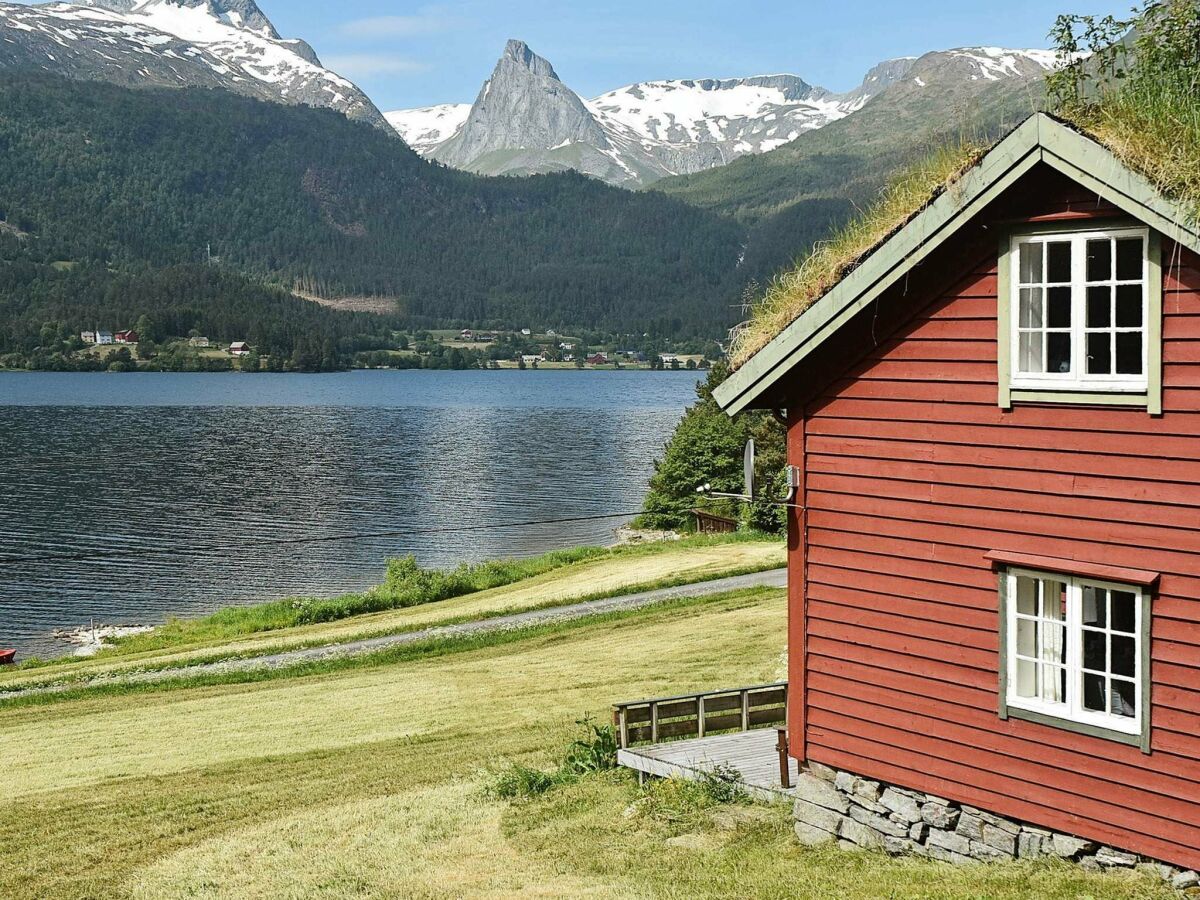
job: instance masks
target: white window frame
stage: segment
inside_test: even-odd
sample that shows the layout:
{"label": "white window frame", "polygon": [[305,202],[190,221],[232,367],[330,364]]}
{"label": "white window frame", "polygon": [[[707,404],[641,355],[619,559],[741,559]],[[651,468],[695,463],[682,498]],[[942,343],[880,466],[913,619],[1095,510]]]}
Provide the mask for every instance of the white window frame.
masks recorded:
{"label": "white window frame", "polygon": [[[1150,263],[1150,230],[1144,226],[1080,231],[1052,231],[1016,233],[1011,236],[1007,258],[1009,293],[1009,388],[1014,391],[1082,391],[1112,393],[1146,394],[1149,389],[1152,358],[1149,348],[1156,332],[1151,327],[1150,289],[1152,269]],[[1087,375],[1086,370],[1087,345],[1086,332],[1087,287],[1086,268],[1086,245],[1089,240],[1130,238],[1140,237],[1143,243],[1142,262],[1142,372],[1137,375]],[[1020,245],[1027,243],[1071,243],[1071,373],[1020,373]],[[1114,257],[1112,282],[1116,284],[1116,261]]]}
{"label": "white window frame", "polygon": [[[1010,567],[1003,575],[1005,595],[1005,653],[1004,666],[1006,683],[1002,685],[1007,712],[1022,711],[1104,732],[1112,732],[1144,739],[1148,737],[1149,699],[1146,643],[1149,639],[1147,592],[1144,587],[1066,574]],[[1133,718],[1084,708],[1083,627],[1082,588],[1085,586],[1134,594],[1135,600],[1135,666],[1133,682],[1138,706]],[[1067,611],[1063,623],[1066,627],[1066,698],[1062,703],[1021,696],[1017,694],[1018,662],[1017,624],[1018,620],[1017,581],[1019,577],[1056,581],[1067,585]],[[1106,628],[1111,628],[1111,621],[1106,620]]]}

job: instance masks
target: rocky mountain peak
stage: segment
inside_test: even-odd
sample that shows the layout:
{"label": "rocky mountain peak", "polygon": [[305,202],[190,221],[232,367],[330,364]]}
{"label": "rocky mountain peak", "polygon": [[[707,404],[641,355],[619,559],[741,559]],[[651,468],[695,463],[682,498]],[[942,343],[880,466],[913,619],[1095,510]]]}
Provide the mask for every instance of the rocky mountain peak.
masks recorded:
{"label": "rocky mountain peak", "polygon": [[580,97],[560,81],[549,62],[535,53],[521,40],[509,40],[491,76],[483,86],[462,127],[433,154],[440,160],[456,167],[486,170],[491,156],[502,153],[507,159],[528,150],[534,153],[577,145],[603,151],[609,148],[607,135]]}
{"label": "rocky mountain peak", "polygon": [[558,81],[560,79],[549,61],[535,53],[525,42],[517,39],[509,39],[500,60],[497,65],[498,69],[506,64],[513,64],[537,76],[549,78]]}

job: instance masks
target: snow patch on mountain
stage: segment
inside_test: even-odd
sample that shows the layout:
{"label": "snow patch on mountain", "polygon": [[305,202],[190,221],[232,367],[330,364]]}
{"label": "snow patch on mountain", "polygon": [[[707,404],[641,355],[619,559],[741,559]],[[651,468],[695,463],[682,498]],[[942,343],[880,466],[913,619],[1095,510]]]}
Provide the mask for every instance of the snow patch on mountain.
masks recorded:
{"label": "snow patch on mountain", "polygon": [[997,81],[1011,77],[1021,77],[1027,74],[1031,65],[1048,71],[1058,67],[1058,59],[1054,51],[1034,49],[1017,50],[994,47],[972,47],[950,51],[952,57],[969,61],[978,69],[978,77],[991,81]]}
{"label": "snow patch on mountain", "polygon": [[411,148],[421,153],[443,142],[455,134],[465,123],[473,104],[459,103],[393,111],[384,114],[386,119]]}
{"label": "snow patch on mountain", "polygon": [[349,117],[386,127],[382,115],[354,83],[322,66],[313,49],[301,40],[283,40],[252,0],[80,0],[33,7],[0,2],[0,68],[41,68],[76,77],[106,80],[126,85],[221,87],[262,99],[336,109]]}

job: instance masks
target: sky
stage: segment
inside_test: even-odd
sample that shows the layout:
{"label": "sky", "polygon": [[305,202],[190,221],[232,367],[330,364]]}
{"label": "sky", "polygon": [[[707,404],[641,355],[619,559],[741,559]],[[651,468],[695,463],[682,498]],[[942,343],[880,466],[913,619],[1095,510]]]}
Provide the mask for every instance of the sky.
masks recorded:
{"label": "sky", "polygon": [[732,77],[788,71],[831,90],[844,91],[856,86],[870,67],[883,59],[963,46],[1048,47],[1047,34],[1058,11],[1125,15],[1133,0],[1007,0],[1003,3],[957,0],[595,0],[586,3],[539,0],[496,2],[399,3],[382,0],[257,0],[283,35],[308,39],[326,64],[359,83],[382,110],[474,100],[509,37],[522,39],[553,64],[560,77],[579,94],[590,97],[635,81],[670,78]]}
{"label": "sky", "polygon": [[596,0],[590,2],[454,0],[437,4],[378,0],[256,0],[283,36],[307,39],[327,66],[356,81],[382,110],[473,101],[509,38],[520,38],[553,64],[560,77],[576,92],[588,98],[636,81],[675,78],[731,77],[788,72],[839,93],[855,87],[869,68],[884,59],[964,46],[1048,47],[1047,34],[1058,12],[1126,15],[1134,0],[890,0]]}

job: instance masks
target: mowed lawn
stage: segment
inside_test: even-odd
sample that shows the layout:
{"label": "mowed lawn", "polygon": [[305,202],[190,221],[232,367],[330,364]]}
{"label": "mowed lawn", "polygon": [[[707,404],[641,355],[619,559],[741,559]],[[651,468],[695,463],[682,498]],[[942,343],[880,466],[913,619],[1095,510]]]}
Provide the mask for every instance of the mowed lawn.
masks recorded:
{"label": "mowed lawn", "polygon": [[1020,864],[962,869],[876,855],[804,850],[791,839],[787,808],[707,806],[668,784],[645,795],[625,772],[597,774],[528,800],[497,801],[484,790],[510,760],[549,767],[578,730],[573,721],[588,712],[603,718],[614,700],[763,682],[779,677],[786,615],[782,590],[758,589],[575,624],[494,646],[328,675],[286,678],[262,683],[136,693],[0,711],[0,893],[23,897],[728,897],[1095,897],[1170,896],[1146,877],[1091,876],[1065,864]]}
{"label": "mowed lawn", "polygon": [[449,622],[488,617],[606,594],[631,591],[664,583],[682,583],[783,566],[787,560],[784,542],[776,540],[693,541],[678,544],[664,543],[638,547],[617,555],[575,563],[511,584],[428,604],[351,617],[343,620],[244,635],[231,639],[212,640],[166,649],[88,659],[62,660],[48,666],[0,673],[0,690],[47,682],[97,676],[152,665],[182,664],[226,654],[252,655],[314,644],[337,642],[434,626]]}

